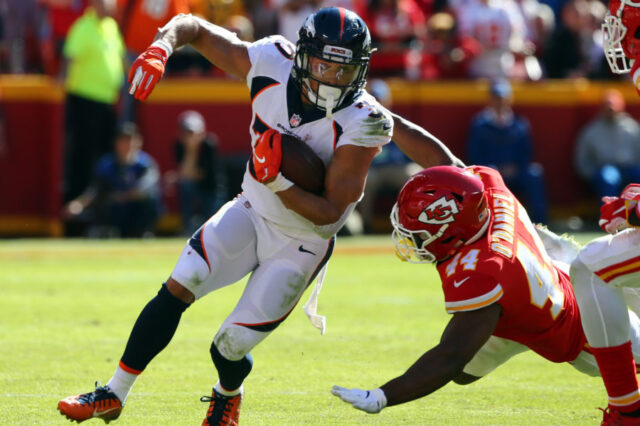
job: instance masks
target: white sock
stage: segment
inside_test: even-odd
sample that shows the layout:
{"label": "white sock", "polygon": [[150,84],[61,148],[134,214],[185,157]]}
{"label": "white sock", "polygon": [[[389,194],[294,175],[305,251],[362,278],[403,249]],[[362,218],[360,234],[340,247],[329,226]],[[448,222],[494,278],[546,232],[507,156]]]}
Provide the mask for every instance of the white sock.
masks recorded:
{"label": "white sock", "polygon": [[214,387],[217,392],[223,395],[228,396],[235,396],[242,393],[243,391],[243,385],[242,385],[238,388],[234,390],[227,390],[222,387],[219,381],[218,381]]}
{"label": "white sock", "polygon": [[135,382],[138,376],[138,375],[130,373],[118,366],[113,376],[107,384],[110,389],[120,400],[123,405],[124,405],[129,393]]}

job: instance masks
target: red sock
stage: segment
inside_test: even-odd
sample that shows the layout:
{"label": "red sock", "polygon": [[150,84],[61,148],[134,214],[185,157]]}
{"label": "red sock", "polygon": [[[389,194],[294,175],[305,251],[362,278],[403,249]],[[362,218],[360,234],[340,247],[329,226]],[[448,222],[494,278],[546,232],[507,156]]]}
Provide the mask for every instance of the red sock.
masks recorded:
{"label": "red sock", "polygon": [[636,373],[636,367],[631,348],[631,341],[614,347],[591,348],[591,352],[595,357],[601,373],[609,398],[609,407],[623,413],[629,413],[634,411],[640,409],[640,393]]}

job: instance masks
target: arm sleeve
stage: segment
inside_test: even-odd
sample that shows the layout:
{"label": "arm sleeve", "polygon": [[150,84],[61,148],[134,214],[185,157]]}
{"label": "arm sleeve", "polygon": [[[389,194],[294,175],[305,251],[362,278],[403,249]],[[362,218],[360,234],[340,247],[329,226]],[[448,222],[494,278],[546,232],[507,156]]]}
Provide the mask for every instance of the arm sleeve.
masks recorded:
{"label": "arm sleeve", "polygon": [[251,44],[248,49],[251,66],[246,78],[246,84],[250,89],[253,78],[260,75],[265,76],[270,76],[283,70],[282,62],[292,62],[295,51],[295,45],[281,36],[271,36],[259,40]]}
{"label": "arm sleeve", "polygon": [[[457,312],[477,310],[488,306],[496,302],[501,299],[504,293],[503,289],[500,283],[494,276],[495,274],[485,271],[478,270],[470,271],[463,270],[447,276],[447,265],[437,266],[442,282],[442,287],[445,298],[445,306],[448,313],[452,314]],[[494,261],[482,256],[478,262],[478,269],[482,269],[486,268],[489,270],[499,267]],[[457,263],[456,255],[451,261]]]}
{"label": "arm sleeve", "polygon": [[448,313],[452,314],[457,312],[478,310],[488,306],[498,301],[504,294],[502,287],[498,284],[488,292],[479,296],[462,300],[448,301],[445,302],[446,309]]}

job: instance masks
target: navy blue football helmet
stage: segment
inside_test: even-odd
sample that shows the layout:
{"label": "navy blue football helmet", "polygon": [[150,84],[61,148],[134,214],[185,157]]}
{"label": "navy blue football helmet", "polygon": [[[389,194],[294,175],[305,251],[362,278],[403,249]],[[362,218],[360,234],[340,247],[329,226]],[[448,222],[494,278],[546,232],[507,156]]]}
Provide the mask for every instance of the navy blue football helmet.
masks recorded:
{"label": "navy blue football helmet", "polygon": [[319,109],[325,110],[329,116],[332,110],[339,107],[349,96],[358,92],[365,86],[372,50],[370,33],[364,21],[356,13],[343,8],[331,7],[321,9],[308,16],[298,33],[299,38],[297,42],[294,66],[292,72],[304,96]]}

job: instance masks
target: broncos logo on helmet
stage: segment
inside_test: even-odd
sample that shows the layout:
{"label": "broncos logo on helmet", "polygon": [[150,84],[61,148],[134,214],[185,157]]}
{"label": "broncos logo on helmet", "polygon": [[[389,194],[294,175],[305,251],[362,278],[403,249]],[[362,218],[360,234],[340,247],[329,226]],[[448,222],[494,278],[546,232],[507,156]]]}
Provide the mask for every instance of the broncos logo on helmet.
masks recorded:
{"label": "broncos logo on helmet", "polygon": [[294,64],[292,74],[300,89],[309,102],[319,109],[327,111],[327,116],[331,116],[332,111],[344,104],[363,88],[366,82],[372,50],[370,33],[364,21],[352,11],[337,7],[321,9],[307,17],[299,31]]}

